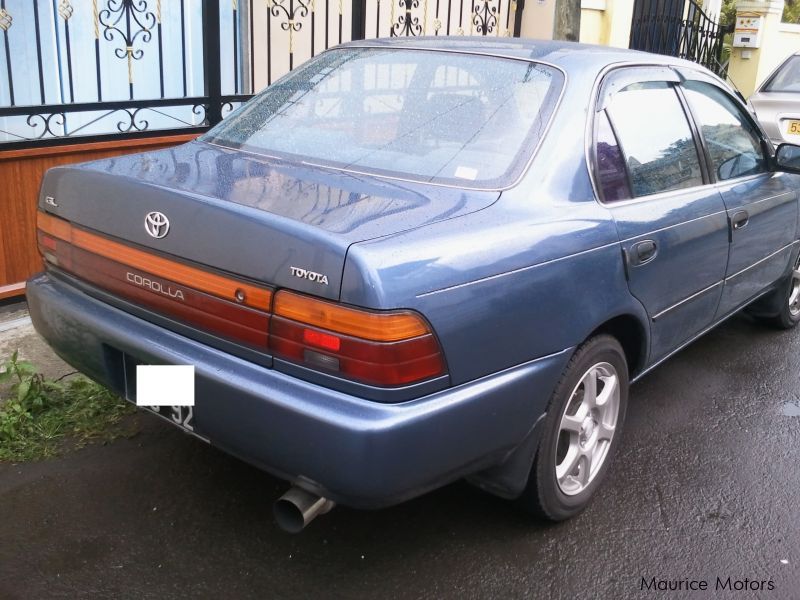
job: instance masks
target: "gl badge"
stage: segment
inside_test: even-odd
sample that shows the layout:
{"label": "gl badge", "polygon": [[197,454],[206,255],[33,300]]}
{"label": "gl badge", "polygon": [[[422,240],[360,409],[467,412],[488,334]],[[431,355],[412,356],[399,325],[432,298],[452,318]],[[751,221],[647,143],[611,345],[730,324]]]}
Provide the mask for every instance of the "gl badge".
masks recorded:
{"label": "gl badge", "polygon": [[163,238],[169,233],[170,223],[166,216],[160,212],[154,211],[147,214],[145,218],[145,228],[148,234],[153,237],[159,239]]}

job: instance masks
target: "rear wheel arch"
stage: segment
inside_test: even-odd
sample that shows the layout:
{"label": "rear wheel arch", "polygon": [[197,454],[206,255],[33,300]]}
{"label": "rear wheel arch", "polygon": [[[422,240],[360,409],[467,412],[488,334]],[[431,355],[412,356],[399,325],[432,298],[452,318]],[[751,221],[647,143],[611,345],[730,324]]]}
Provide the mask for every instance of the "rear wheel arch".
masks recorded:
{"label": "rear wheel arch", "polygon": [[644,370],[647,356],[648,339],[645,327],[639,318],[631,314],[622,314],[609,319],[592,331],[586,338],[587,340],[599,335],[607,334],[615,338],[623,348],[628,366],[630,380],[634,378]]}

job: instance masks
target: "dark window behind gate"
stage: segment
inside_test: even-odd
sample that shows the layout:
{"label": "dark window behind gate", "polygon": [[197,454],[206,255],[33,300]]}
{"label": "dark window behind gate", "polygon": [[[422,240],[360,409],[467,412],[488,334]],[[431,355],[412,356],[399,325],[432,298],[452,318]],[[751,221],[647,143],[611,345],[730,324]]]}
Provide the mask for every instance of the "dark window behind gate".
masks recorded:
{"label": "dark window behind gate", "polygon": [[519,36],[524,0],[4,0],[0,0],[0,147],[10,149],[99,139],[200,132],[215,124],[254,93],[323,50],[346,41],[375,37],[437,35]]}
{"label": "dark window behind gate", "polygon": [[718,21],[706,14],[694,0],[635,0],[630,39],[630,48],[683,58],[701,64],[724,78],[727,68],[722,61],[723,39],[727,31]]}

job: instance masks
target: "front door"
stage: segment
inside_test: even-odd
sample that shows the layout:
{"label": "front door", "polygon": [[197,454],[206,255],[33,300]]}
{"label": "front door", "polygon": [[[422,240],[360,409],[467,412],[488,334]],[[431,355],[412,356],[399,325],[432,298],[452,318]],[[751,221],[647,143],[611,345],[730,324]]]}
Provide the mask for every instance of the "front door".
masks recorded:
{"label": "front door", "polygon": [[731,244],[724,288],[717,316],[721,317],[742,306],[786,274],[789,264],[793,244],[796,239],[798,214],[797,194],[789,183],[790,175],[770,171],[763,149],[761,134],[744,110],[724,91],[711,83],[689,80],[682,86],[704,141],[710,171],[726,207],[729,223]]}

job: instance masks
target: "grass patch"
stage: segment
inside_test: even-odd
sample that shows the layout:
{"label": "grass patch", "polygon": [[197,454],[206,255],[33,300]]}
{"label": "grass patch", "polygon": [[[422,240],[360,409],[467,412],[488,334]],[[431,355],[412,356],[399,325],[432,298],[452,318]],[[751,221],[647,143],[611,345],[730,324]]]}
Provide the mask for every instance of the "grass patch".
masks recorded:
{"label": "grass patch", "polygon": [[32,363],[19,359],[16,351],[10,359],[0,366],[0,390],[5,390],[0,399],[0,461],[14,462],[36,460],[56,455],[66,448],[82,446],[92,440],[109,441],[124,433],[118,425],[123,416],[134,413],[136,409],[104,387],[80,375],[72,375],[62,380],[51,380],[43,376]]}

